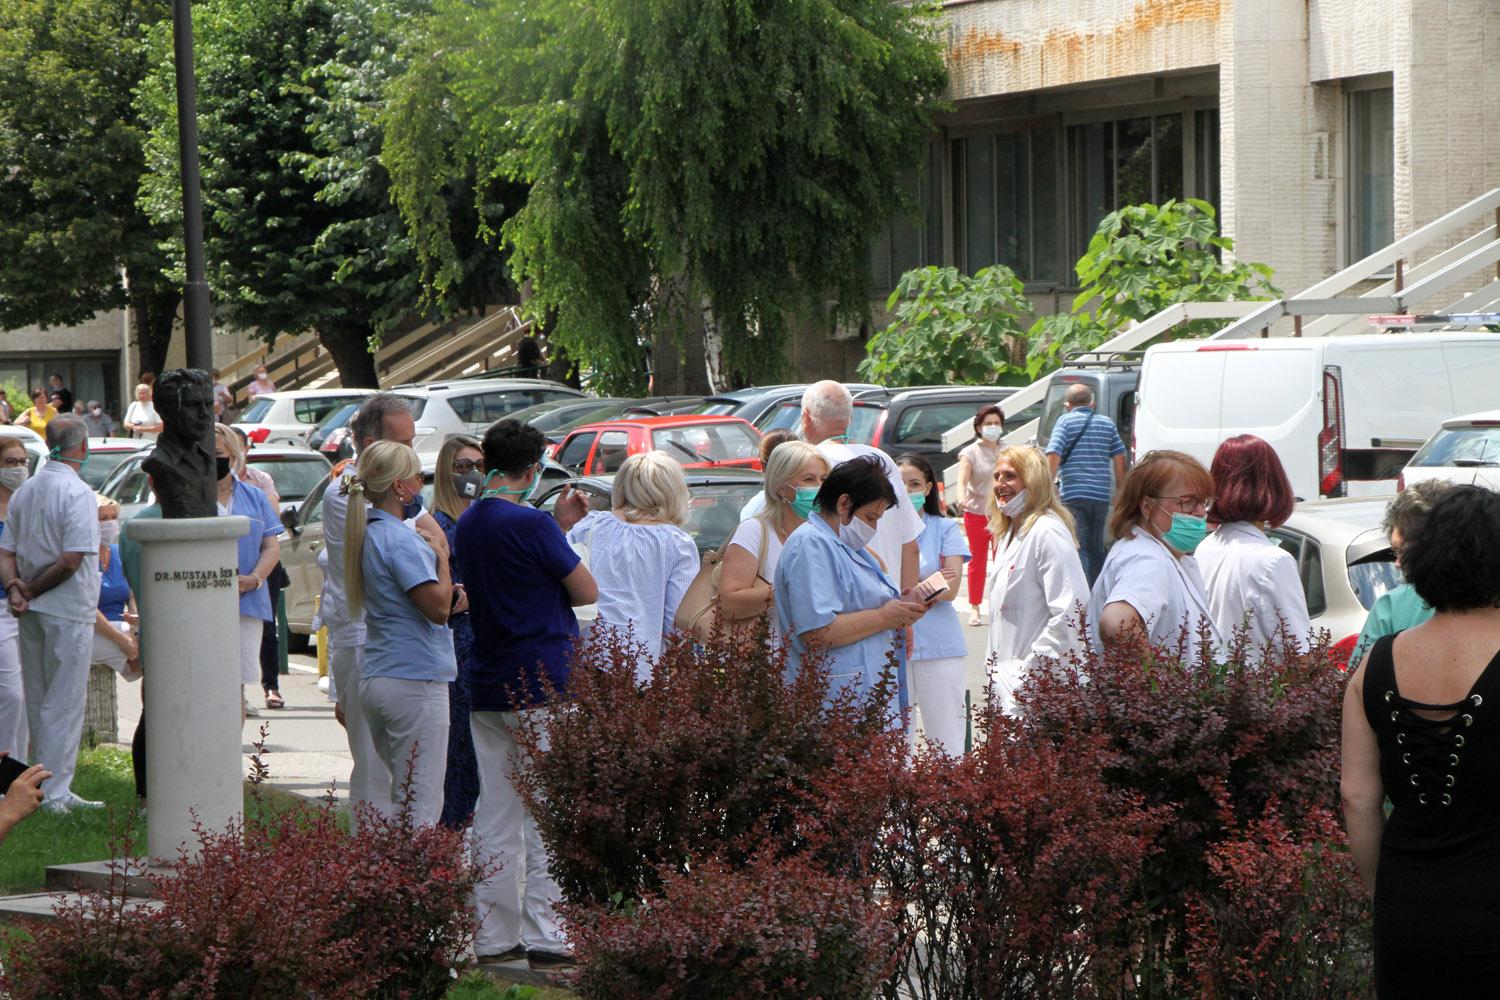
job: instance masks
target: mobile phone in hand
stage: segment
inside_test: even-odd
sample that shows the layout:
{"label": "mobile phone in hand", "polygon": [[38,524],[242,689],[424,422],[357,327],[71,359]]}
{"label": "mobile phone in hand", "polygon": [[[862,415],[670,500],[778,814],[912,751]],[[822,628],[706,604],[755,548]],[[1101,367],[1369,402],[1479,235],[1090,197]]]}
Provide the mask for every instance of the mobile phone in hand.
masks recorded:
{"label": "mobile phone in hand", "polygon": [[915,595],[925,604],[931,604],[938,600],[949,588],[948,580],[940,570],[919,582],[914,588]]}
{"label": "mobile phone in hand", "polygon": [[6,794],[13,781],[28,769],[30,765],[10,757],[0,757],[0,795]]}

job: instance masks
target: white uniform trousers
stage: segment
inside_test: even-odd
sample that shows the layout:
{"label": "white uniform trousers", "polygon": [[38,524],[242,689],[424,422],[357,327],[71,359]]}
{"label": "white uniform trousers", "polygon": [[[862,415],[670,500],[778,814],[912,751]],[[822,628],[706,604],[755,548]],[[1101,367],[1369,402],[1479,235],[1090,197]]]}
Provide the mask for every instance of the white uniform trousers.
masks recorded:
{"label": "white uniform trousers", "polygon": [[398,812],[404,799],[409,774],[412,800],[411,820],[415,825],[435,825],[442,815],[450,722],[449,707],[449,686],[446,681],[401,679],[388,677],[361,677],[360,697],[374,750],[391,776],[386,805],[392,816]]}
{"label": "white uniform trousers", "polygon": [[19,633],[25,704],[33,751],[26,762],[44,764],[54,775],[42,786],[47,799],[66,799],[70,795],[85,713],[94,628],[93,622],[76,622],[30,610],[21,616]]}
{"label": "white uniform trousers", "polygon": [[0,609],[0,661],[0,749],[8,752],[11,757],[19,761],[27,761],[28,749],[28,728],[19,641],[19,624],[5,609]]}
{"label": "white uniform trousers", "polygon": [[364,802],[385,815],[389,812],[391,772],[375,749],[359,694],[359,688],[364,652],[363,646],[346,646],[330,645],[329,667],[338,696],[338,703],[344,714],[346,738],[351,752],[352,768],[349,783],[350,803],[356,825],[359,817],[358,805]]}
{"label": "white uniform trousers", "polygon": [[499,864],[501,869],[476,887],[474,894],[480,924],[473,947],[479,956],[502,954],[520,944],[530,951],[570,954],[556,911],[560,893],[550,873],[550,860],[536,825],[512,780],[518,748],[514,733],[522,720],[518,713],[475,711],[469,716],[481,785],[472,828],[476,860],[482,865]]}
{"label": "white uniform trousers", "polygon": [[965,658],[953,657],[912,661],[907,668],[916,704],[920,710],[923,732],[928,742],[935,745],[940,744],[949,756],[962,756],[964,749],[967,715],[964,699],[966,689]]}

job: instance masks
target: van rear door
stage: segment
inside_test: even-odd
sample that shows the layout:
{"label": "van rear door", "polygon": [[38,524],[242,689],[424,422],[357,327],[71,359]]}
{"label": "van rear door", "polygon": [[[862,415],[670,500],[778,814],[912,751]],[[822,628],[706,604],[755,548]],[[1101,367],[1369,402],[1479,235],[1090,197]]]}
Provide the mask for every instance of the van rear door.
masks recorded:
{"label": "van rear door", "polygon": [[1455,414],[1453,391],[1444,350],[1430,338],[1407,337],[1390,337],[1388,342],[1341,344],[1334,339],[1328,347],[1329,363],[1340,366],[1346,396],[1344,469],[1350,496],[1394,493],[1396,478],[1405,464],[1442,422]]}
{"label": "van rear door", "polygon": [[1319,496],[1317,438],[1322,425],[1319,379],[1322,374],[1314,344],[1291,347],[1278,343],[1275,349],[1247,342],[1242,349],[1224,351],[1226,363],[1219,406],[1221,433],[1218,441],[1240,434],[1256,434],[1276,449],[1298,497],[1313,498]]}
{"label": "van rear door", "polygon": [[1204,350],[1204,346],[1157,345],[1148,349],[1141,369],[1138,407],[1135,416],[1136,460],[1152,450],[1173,449],[1186,452],[1208,465],[1220,440],[1220,399],[1223,389],[1226,356],[1231,352],[1223,350]]}

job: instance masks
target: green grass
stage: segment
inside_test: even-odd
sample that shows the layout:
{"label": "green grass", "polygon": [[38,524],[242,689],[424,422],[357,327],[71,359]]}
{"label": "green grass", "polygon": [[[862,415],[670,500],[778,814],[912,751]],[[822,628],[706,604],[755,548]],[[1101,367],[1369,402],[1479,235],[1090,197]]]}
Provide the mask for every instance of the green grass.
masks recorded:
{"label": "green grass", "polygon": [[[107,808],[54,814],[41,809],[18,825],[0,847],[0,894],[15,894],[42,890],[47,865],[106,860],[129,839],[137,854],[145,851],[146,826],[137,814],[130,751],[109,745],[80,750],[73,790],[83,798],[104,801]],[[293,794],[263,785],[257,796],[247,786],[245,802],[246,816],[266,818],[293,809],[313,808],[317,805]],[[347,814],[339,815],[340,827],[347,830]]]}
{"label": "green grass", "polygon": [[502,985],[483,972],[471,971],[456,982],[446,994],[446,1000],[576,1000],[576,994],[560,989],[509,984]]}

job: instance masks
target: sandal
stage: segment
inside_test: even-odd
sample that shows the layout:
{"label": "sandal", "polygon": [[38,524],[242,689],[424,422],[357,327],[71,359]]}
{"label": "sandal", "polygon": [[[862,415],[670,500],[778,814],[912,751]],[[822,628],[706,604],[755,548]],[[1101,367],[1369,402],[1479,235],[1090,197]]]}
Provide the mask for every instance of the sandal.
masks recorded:
{"label": "sandal", "polygon": [[268,709],[280,709],[284,708],[285,703],[279,692],[274,690],[266,692],[265,697],[265,704]]}

